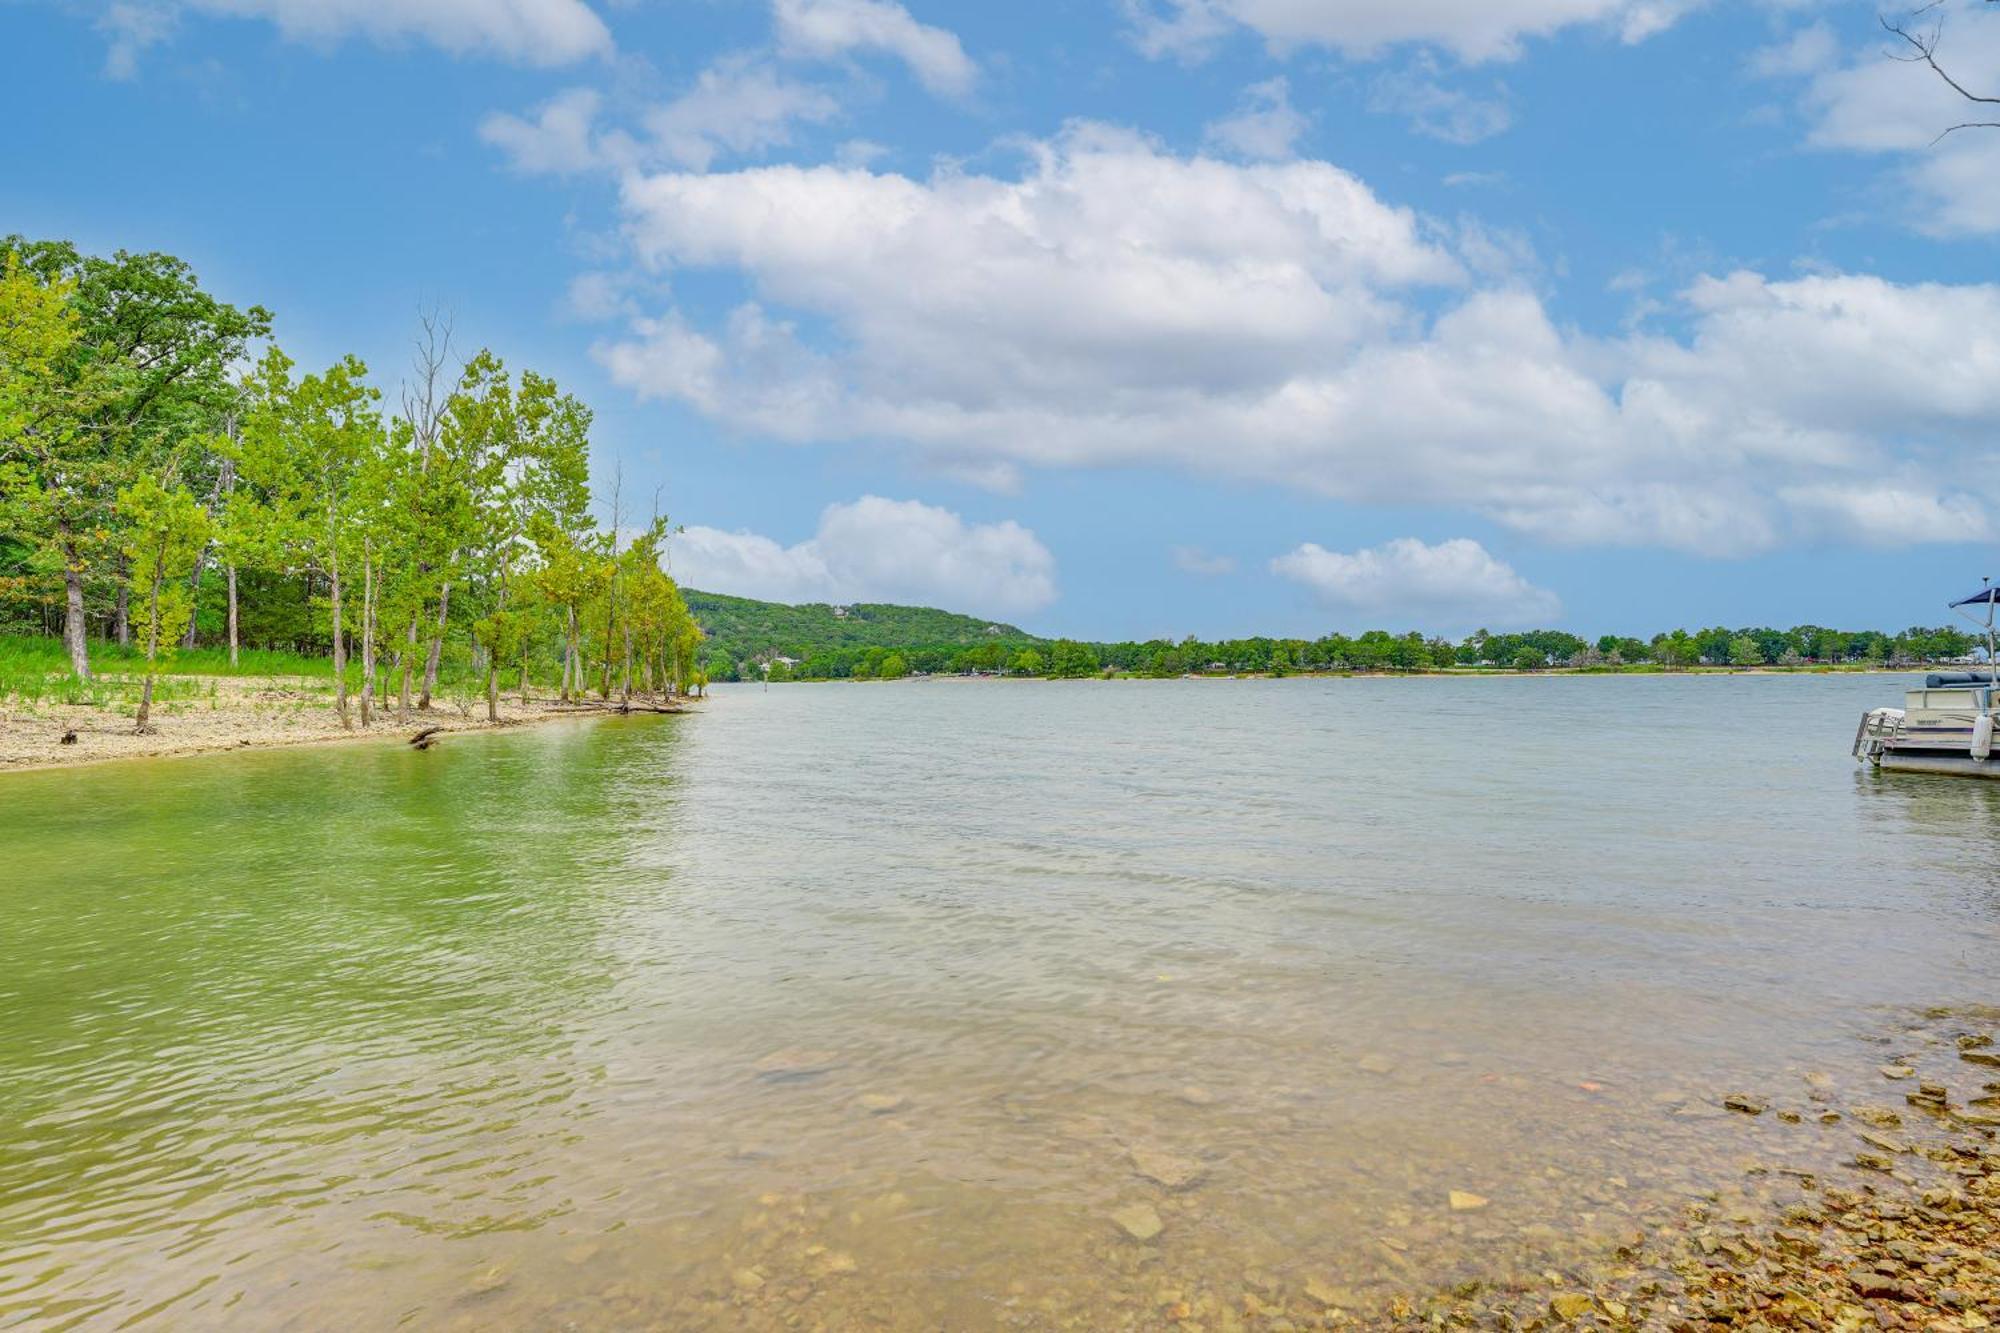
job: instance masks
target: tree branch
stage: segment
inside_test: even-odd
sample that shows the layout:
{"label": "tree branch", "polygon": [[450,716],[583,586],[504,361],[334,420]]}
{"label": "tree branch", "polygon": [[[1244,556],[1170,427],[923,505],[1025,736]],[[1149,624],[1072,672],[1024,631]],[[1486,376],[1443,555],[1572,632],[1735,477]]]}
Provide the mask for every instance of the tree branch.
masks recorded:
{"label": "tree branch", "polygon": [[[1884,29],[1907,44],[1914,54],[1892,55],[1894,59],[1927,65],[1944,83],[1966,100],[1979,104],[2000,105],[2000,96],[1986,96],[1972,92],[1951,75],[1938,61],[1935,54],[1942,37],[1941,21],[1922,34],[1914,33],[1902,22],[1893,22],[1883,15],[1877,18]],[[1939,139],[1959,128],[1997,127],[1990,123],[1969,122],[1944,132]],[[1937,8],[1943,0],[1932,0],[1932,2],[1915,11],[1913,17]],[[1990,5],[1996,0],[1986,0]]]}

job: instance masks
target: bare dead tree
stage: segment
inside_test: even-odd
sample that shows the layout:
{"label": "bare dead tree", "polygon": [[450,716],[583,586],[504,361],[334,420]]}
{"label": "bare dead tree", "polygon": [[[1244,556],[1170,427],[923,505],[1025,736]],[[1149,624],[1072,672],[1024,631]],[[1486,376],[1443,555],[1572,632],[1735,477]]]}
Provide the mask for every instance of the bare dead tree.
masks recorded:
{"label": "bare dead tree", "polygon": [[[1946,69],[1937,54],[1943,40],[1943,20],[1941,15],[1927,20],[1925,16],[1937,14],[1946,0],[1931,0],[1902,20],[1892,20],[1886,16],[1878,16],[1883,28],[1901,42],[1906,49],[1891,53],[1891,58],[1908,63],[1925,65],[1954,92],[1969,103],[2000,108],[2000,96],[1977,94]],[[1969,120],[1946,128],[1933,140],[1934,144],[1961,130],[1985,128],[2000,129],[2000,119],[1988,120]],[[2000,0],[1983,0],[1988,4],[2000,3]]]}
{"label": "bare dead tree", "polygon": [[[451,315],[434,308],[419,310],[419,331],[414,344],[410,377],[404,381],[401,391],[402,416],[410,431],[420,472],[428,472],[435,454],[454,375],[449,368],[453,323]],[[412,682],[420,645],[420,626],[427,601],[420,597],[412,610],[402,650],[396,654],[400,678],[398,719],[406,720],[410,711]],[[435,685],[443,628],[448,612],[449,580],[445,579],[440,596],[436,637],[427,646],[420,708],[428,710]],[[429,573],[427,564],[419,572]]]}

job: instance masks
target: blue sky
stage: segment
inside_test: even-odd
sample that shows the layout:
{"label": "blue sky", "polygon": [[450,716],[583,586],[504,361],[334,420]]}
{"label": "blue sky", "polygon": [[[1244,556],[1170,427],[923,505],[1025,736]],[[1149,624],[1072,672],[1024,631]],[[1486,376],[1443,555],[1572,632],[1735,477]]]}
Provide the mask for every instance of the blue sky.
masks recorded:
{"label": "blue sky", "polygon": [[[358,351],[393,397],[421,305],[448,308],[461,343],[555,375],[597,408],[600,472],[622,464],[626,494],[685,523],[674,570],[694,585],[787,599],[924,601],[1091,637],[1558,624],[1587,631],[1647,632],[1681,623],[1937,624],[1943,601],[1992,572],[2000,417],[2000,130],[1935,138],[1962,110],[1925,70],[1891,61],[1872,5],[1756,0],[1065,0],[1003,6],[923,0],[0,0],[0,229],[185,255],[221,294],[272,308],[283,345],[308,364]],[[1969,79],[2000,87],[2000,12],[1955,0],[1943,7],[1943,55]]]}

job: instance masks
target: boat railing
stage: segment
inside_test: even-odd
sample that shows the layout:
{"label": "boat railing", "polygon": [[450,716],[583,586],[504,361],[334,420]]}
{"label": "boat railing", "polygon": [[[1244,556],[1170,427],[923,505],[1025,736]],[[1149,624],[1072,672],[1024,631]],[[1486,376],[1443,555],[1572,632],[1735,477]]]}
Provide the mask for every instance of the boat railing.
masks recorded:
{"label": "boat railing", "polygon": [[1855,735],[1851,753],[1857,761],[1879,764],[1884,753],[1903,737],[1906,724],[1906,710],[1886,707],[1867,710],[1863,713]]}

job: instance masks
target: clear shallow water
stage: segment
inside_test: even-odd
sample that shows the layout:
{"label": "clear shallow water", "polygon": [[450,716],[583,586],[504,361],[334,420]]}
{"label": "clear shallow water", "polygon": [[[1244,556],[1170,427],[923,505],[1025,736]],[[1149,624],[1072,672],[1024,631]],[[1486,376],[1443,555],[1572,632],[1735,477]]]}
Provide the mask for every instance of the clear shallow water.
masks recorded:
{"label": "clear shallow water", "polygon": [[[1708,1114],[1704,1099],[1741,1086],[1801,1102],[1806,1070],[1861,1084],[1911,1008],[1995,999],[1991,963],[2000,940],[2000,785],[1860,773],[1844,753],[1860,709],[1897,699],[1897,678],[1742,677],[818,686],[722,691],[706,713],[453,740],[435,752],[338,747],[0,778],[0,1326],[179,1327],[1081,1326],[1149,1323],[1180,1298],[1240,1310],[1241,1292],[1294,1293],[1311,1277],[1367,1303],[1399,1290],[1566,1264],[1702,1188],[1739,1180],[1746,1153],[1829,1162],[1851,1142]],[[1113,1217],[1149,1206],[1163,1229],[1139,1243]],[[1492,1200],[1455,1214],[1450,1189]]]}

